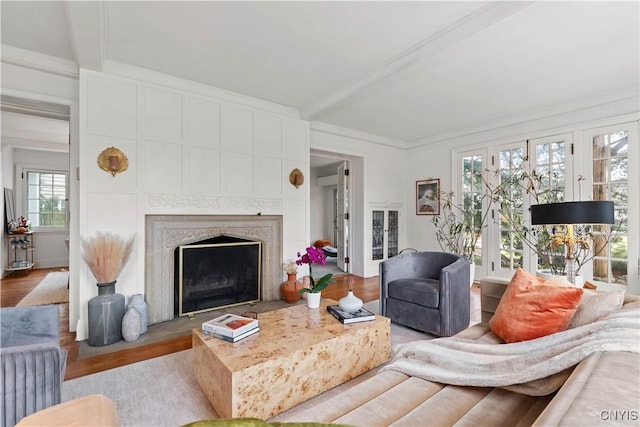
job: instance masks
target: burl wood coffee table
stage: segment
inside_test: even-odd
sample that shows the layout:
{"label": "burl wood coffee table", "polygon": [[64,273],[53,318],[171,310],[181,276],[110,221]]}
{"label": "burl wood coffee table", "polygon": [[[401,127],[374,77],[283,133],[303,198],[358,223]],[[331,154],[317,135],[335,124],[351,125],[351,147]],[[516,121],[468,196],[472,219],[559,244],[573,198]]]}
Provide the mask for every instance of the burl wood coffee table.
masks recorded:
{"label": "burl wood coffee table", "polygon": [[193,369],[196,378],[218,415],[223,418],[246,417],[269,418],[380,365],[390,359],[390,319],[378,315],[374,321],[344,325],[327,312],[326,306],[338,302],[324,298],[319,309],[309,309],[304,303],[258,315],[260,332],[234,344],[202,334],[199,328],[192,331],[193,353]]}

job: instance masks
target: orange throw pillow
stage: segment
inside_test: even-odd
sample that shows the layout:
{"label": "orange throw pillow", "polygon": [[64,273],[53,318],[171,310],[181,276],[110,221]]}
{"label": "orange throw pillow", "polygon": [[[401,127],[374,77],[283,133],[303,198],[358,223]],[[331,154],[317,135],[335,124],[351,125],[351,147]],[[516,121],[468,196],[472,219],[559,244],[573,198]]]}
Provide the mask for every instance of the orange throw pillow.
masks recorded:
{"label": "orange throw pillow", "polygon": [[580,288],[561,286],[536,277],[519,268],[514,275],[499,304],[494,315],[489,322],[490,329],[505,342],[510,343],[529,340],[552,334],[566,329],[576,311],[583,292]]}

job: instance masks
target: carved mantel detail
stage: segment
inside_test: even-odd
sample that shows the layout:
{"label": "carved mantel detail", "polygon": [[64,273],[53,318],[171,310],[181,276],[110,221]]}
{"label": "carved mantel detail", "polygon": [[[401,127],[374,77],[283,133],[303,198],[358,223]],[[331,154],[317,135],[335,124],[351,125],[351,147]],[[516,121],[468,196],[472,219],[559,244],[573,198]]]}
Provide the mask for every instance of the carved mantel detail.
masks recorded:
{"label": "carved mantel detail", "polygon": [[281,264],[282,260],[282,216],[276,215],[146,215],[146,224],[145,295],[148,306],[148,315],[149,325],[173,319],[174,301],[174,251],[178,246],[222,235],[248,239],[263,242],[262,301],[270,301],[280,299],[279,286],[282,280]]}
{"label": "carved mantel detail", "polygon": [[229,212],[228,211],[236,209],[240,209],[253,211],[268,210],[282,210],[282,199],[258,198],[220,197],[191,195],[169,194],[149,194],[147,198],[148,208],[157,208],[188,209],[194,208]]}

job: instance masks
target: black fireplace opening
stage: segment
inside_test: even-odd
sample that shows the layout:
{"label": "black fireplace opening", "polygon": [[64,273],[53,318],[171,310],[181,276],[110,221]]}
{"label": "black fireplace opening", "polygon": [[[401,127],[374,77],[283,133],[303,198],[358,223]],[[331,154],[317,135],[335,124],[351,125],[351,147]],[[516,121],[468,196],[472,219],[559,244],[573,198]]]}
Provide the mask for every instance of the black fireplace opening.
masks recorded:
{"label": "black fireplace opening", "polygon": [[218,236],[213,238],[179,246],[174,250],[174,316],[178,317],[241,304],[254,303],[260,301],[262,248],[261,242],[226,236]]}

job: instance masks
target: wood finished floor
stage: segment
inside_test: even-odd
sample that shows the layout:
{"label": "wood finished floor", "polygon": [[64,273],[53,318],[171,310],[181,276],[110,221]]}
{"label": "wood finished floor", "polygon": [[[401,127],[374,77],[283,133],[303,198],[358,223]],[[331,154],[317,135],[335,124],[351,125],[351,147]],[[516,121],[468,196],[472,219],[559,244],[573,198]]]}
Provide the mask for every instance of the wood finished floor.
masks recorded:
{"label": "wood finished floor", "polygon": [[[65,380],[71,379],[180,351],[191,348],[191,334],[186,332],[184,336],[160,342],[148,344],[97,356],[82,359],[78,358],[78,344],[75,340],[75,333],[69,331],[69,303],[60,304],[60,345],[68,351],[67,366]],[[36,286],[50,271],[59,271],[60,267],[52,269],[36,269],[28,273],[20,272],[2,280],[0,286],[0,307],[13,307]],[[352,275],[335,276],[335,283],[323,291],[323,297],[338,300],[346,294],[350,285],[356,295],[366,303],[379,298],[378,277],[364,278]],[[479,322],[480,310],[479,288],[476,283],[471,290],[471,323]]]}

